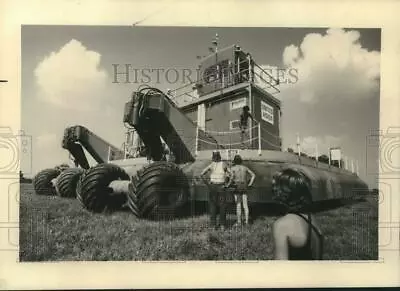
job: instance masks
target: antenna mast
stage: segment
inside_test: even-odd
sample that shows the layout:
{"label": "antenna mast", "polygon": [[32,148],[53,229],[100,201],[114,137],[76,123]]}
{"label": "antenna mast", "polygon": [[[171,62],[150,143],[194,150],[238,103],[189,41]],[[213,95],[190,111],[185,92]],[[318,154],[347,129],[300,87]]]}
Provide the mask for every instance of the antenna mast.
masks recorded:
{"label": "antenna mast", "polygon": [[217,54],[218,50],[218,45],[219,37],[217,32],[216,34],[212,42],[212,43],[215,47],[215,51]]}

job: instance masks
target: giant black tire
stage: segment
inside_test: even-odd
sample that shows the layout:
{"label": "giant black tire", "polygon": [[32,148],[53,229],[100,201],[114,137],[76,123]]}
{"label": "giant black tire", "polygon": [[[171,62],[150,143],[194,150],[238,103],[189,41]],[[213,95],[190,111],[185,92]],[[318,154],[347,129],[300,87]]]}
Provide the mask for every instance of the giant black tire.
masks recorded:
{"label": "giant black tire", "polygon": [[126,202],[126,194],[118,193],[113,193],[113,189],[108,186],[112,181],[119,180],[129,180],[130,178],[125,171],[116,165],[108,164],[99,164],[85,171],[79,178],[76,189],[77,198],[86,209],[92,212],[100,213],[101,212],[108,212],[118,210],[120,210]]}
{"label": "giant black tire", "polygon": [[139,216],[144,218],[161,220],[166,219],[172,219],[187,214],[190,207],[188,206],[189,188],[188,179],[177,165],[169,162],[155,162],[138,171],[132,181],[132,191],[128,195],[128,205],[134,213],[136,205],[139,212]]}
{"label": "giant black tire", "polygon": [[56,190],[52,182],[52,180],[58,177],[60,173],[60,171],[55,169],[45,169],[36,174],[36,175],[33,179],[32,183],[34,187],[36,194],[41,195],[53,196],[56,195]]}
{"label": "giant black tire", "polygon": [[57,179],[56,184],[55,186],[57,195],[61,197],[71,198],[75,198],[76,196],[76,189],[77,183],[79,179],[83,172],[83,169],[79,168],[69,168],[71,169],[66,169],[61,173]]}

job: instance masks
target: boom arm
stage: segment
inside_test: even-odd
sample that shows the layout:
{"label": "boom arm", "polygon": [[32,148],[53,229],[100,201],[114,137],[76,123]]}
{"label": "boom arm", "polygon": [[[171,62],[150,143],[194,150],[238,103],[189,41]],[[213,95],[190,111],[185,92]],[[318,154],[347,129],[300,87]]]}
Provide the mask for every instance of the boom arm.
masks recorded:
{"label": "boom arm", "polygon": [[[156,161],[161,159],[163,151],[160,136],[164,140],[174,155],[176,164],[190,162],[195,160],[197,136],[205,134],[200,130],[198,130],[196,125],[161,91],[155,88],[147,87],[134,93],[132,100],[125,105],[124,123],[125,122],[134,127],[148,150],[151,158]],[[217,145],[216,140],[209,135],[204,138],[212,145]],[[145,89],[148,92],[144,93]]]}
{"label": "boom arm", "polygon": [[84,147],[90,154],[98,163],[103,163],[110,159],[110,160],[114,159],[123,158],[123,151],[114,146],[102,139],[86,128],[78,125],[66,128],[64,133],[64,137],[62,143],[62,147],[68,150],[74,158],[76,163],[78,163],[82,168],[87,169],[89,168],[89,164],[82,147]]}

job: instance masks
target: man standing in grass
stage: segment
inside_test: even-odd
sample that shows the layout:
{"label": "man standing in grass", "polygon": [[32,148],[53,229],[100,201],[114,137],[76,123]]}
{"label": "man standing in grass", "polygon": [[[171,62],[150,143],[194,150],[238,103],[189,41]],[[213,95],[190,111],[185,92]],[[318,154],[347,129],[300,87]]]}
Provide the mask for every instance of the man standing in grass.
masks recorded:
{"label": "man standing in grass", "polygon": [[[242,159],[240,155],[235,155],[233,162],[233,165],[230,170],[230,175],[229,180],[226,187],[233,185],[234,189],[234,197],[236,205],[237,221],[236,225],[238,226],[242,224],[242,204],[245,218],[245,225],[247,225],[249,221],[249,211],[247,195],[247,188],[251,186],[254,182],[255,176],[254,172],[247,167],[242,164]],[[247,174],[250,174],[251,178],[248,184]]]}
{"label": "man standing in grass", "polygon": [[216,227],[216,223],[217,207],[219,207],[219,211],[220,225],[221,229],[224,229],[226,225],[226,192],[224,188],[225,179],[227,174],[227,168],[226,164],[222,161],[220,153],[218,151],[214,151],[212,157],[212,163],[205,168],[201,173],[202,178],[210,170],[210,185],[209,189],[210,195],[209,200],[210,214],[211,226]]}

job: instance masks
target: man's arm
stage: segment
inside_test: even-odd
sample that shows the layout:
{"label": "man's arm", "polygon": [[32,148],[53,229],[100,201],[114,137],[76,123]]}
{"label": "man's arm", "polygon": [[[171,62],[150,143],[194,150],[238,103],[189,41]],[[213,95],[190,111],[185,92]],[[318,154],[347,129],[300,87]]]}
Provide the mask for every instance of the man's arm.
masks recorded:
{"label": "man's arm", "polygon": [[222,164],[223,162],[223,169],[225,173],[228,173],[229,171],[227,163],[223,161]]}
{"label": "man's arm", "polygon": [[203,170],[200,175],[201,176],[203,176],[206,172],[210,170],[211,168],[212,163],[210,164],[204,169]]}
{"label": "man's arm", "polygon": [[273,225],[273,236],[274,244],[275,256],[275,260],[288,260],[289,258],[289,249],[288,238],[285,225],[284,226],[283,221],[277,220]]}
{"label": "man's arm", "polygon": [[252,185],[254,182],[256,176],[255,173],[248,168],[247,167],[247,171],[251,176],[251,177],[250,181],[248,185],[249,187],[252,186]]}
{"label": "man's arm", "polygon": [[225,187],[230,187],[234,179],[234,171],[230,170],[227,170],[228,178],[229,179]]}
{"label": "man's arm", "polygon": [[251,121],[256,121],[252,114],[249,112],[248,114],[248,118],[249,117],[253,120]]}

